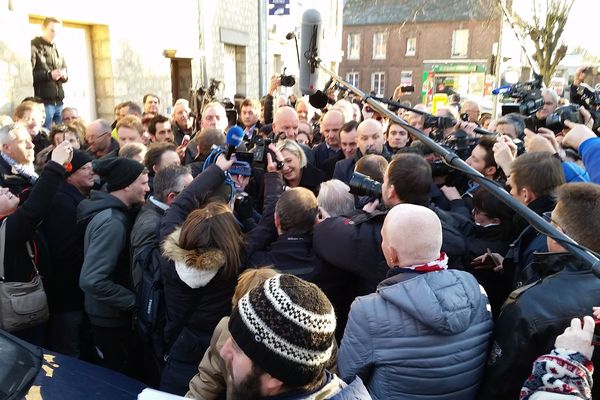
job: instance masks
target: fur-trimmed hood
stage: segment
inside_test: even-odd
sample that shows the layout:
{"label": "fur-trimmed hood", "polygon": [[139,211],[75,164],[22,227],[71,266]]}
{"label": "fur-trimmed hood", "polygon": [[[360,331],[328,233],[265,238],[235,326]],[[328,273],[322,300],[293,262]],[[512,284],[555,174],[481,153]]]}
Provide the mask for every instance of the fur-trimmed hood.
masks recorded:
{"label": "fur-trimmed hood", "polygon": [[190,287],[194,289],[206,286],[217,274],[224,265],[226,261],[224,253],[220,249],[212,248],[203,249],[185,250],[179,247],[179,240],[181,228],[177,228],[173,233],[166,237],[162,244],[163,256],[174,262],[177,274],[182,281]]}

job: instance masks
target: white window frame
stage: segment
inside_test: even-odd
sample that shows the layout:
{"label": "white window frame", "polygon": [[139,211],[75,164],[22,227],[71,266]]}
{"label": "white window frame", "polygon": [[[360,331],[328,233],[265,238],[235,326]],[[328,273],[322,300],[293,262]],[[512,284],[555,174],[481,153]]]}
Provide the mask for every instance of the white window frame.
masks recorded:
{"label": "white window frame", "polygon": [[[381,71],[376,71],[378,72],[373,72],[371,75],[371,91],[374,91],[378,97],[383,97],[385,94],[385,72]],[[375,85],[376,76],[380,76],[378,82],[379,84],[377,88]],[[383,86],[381,83],[383,80]]]}
{"label": "white window frame", "polygon": [[[412,35],[407,38],[406,43],[406,51],[405,56],[415,56],[416,54],[417,39],[416,36]],[[413,42],[413,46],[408,46],[411,41]]]}
{"label": "white window frame", "polygon": [[[385,60],[386,58],[387,36],[388,38],[387,32],[373,32],[373,60]],[[381,52],[378,52],[378,44],[382,44],[380,48]]]}
{"label": "white window frame", "polygon": [[360,60],[360,45],[361,33],[348,33],[347,38],[347,60]]}
{"label": "white window frame", "polygon": [[[455,29],[452,34],[452,39],[451,58],[466,58],[468,54],[469,40],[469,29]],[[466,41],[462,40],[463,38],[462,34],[466,34]]]}
{"label": "white window frame", "polygon": [[358,88],[360,83],[360,75],[358,71],[353,71],[346,73],[346,81],[352,85]]}

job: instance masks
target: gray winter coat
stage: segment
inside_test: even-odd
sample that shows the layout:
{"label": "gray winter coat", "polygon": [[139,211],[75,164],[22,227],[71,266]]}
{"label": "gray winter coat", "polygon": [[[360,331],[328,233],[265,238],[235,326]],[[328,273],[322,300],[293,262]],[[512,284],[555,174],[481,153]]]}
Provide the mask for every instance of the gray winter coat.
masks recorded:
{"label": "gray winter coat", "polygon": [[463,271],[447,270],[420,274],[409,270],[401,270],[397,268],[390,272],[399,272],[385,280],[379,285],[376,293],[357,298],[352,305],[338,357],[338,366],[341,378],[348,381],[357,375],[362,378],[374,399],[409,399],[464,400],[475,399],[486,361],[492,330],[492,320],[486,295],[473,276]]}
{"label": "gray winter coat", "polygon": [[127,206],[116,197],[104,192],[92,191],[91,198],[80,203],[78,207],[78,220],[82,223],[88,222],[84,240],[84,261],[81,272],[79,284],[85,295],[85,310],[89,315],[92,325],[103,327],[122,327],[131,325],[132,310],[135,306],[135,295],[132,289],[129,255],[129,235],[133,216]]}

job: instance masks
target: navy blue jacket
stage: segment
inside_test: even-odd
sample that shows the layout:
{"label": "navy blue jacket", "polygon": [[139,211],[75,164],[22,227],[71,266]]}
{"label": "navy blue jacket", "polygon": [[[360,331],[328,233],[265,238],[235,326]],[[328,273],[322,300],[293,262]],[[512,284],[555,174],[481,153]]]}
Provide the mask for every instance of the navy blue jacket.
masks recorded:
{"label": "navy blue jacket", "polygon": [[314,163],[317,168],[323,169],[323,165],[326,160],[339,154],[341,151],[340,149],[336,150],[329,148],[325,142],[323,142],[311,150],[314,155]]}

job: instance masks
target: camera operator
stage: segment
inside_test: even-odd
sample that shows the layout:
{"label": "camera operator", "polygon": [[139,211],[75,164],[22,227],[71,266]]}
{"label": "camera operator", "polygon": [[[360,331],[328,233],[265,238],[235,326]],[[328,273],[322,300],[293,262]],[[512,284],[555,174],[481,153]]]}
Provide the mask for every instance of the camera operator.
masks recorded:
{"label": "camera operator", "polygon": [[209,197],[219,191],[226,179],[225,171],[229,170],[236,160],[233,156],[229,161],[222,153],[213,164],[196,177],[191,184],[178,195],[161,220],[159,240],[163,243],[163,256],[161,260],[161,269],[164,287],[166,314],[165,339],[169,346],[167,362],[161,377],[161,390],[180,395],[185,394],[190,380],[198,370],[198,364],[209,345],[212,333],[221,318],[231,311],[231,300],[237,280],[238,272],[243,262],[243,235],[229,207],[220,202],[209,202]]}
{"label": "camera operator", "polygon": [[555,111],[558,106],[559,97],[555,91],[548,88],[544,88],[541,92],[544,102],[544,104],[542,108],[538,110],[535,114],[537,121],[545,121],[548,116]]}
{"label": "camera operator", "polygon": [[496,127],[494,131],[500,135],[506,135],[513,139],[522,139],[524,135],[524,131],[525,127],[524,117],[519,114],[514,113],[510,113],[500,118],[496,123]]}
{"label": "camera operator", "polygon": [[[479,104],[476,102],[471,100],[467,100],[462,103],[460,108],[460,112],[461,118],[464,121],[473,123],[477,125],[479,124],[480,110]],[[466,119],[463,119],[462,115],[466,115]]]}
{"label": "camera operator", "polygon": [[[210,129],[218,129],[224,136],[228,125],[228,121],[225,108],[220,102],[211,102],[206,105],[202,111],[201,122],[201,130]],[[186,149],[183,163],[186,165],[195,161],[198,156],[198,148],[197,139],[195,136],[188,144]],[[245,145],[242,143],[240,151],[245,151]]]}
{"label": "camera operator", "polygon": [[574,80],[570,86],[570,94],[569,98],[570,102],[576,104],[583,105],[582,95],[578,93],[578,89],[580,84],[584,83],[586,79],[588,74],[592,73],[592,68],[588,66],[580,66],[576,71],[574,76]]}

